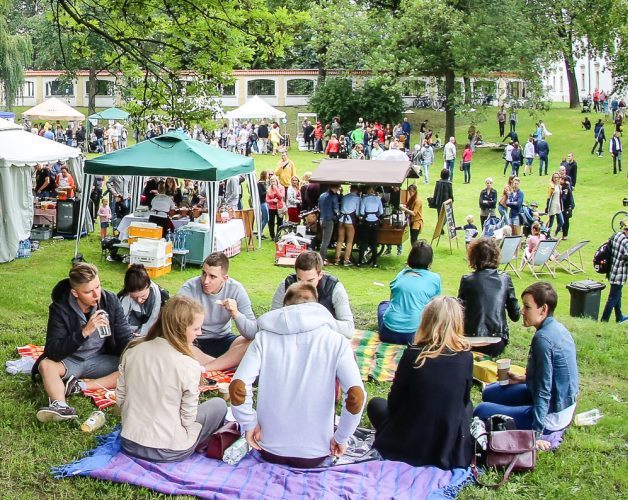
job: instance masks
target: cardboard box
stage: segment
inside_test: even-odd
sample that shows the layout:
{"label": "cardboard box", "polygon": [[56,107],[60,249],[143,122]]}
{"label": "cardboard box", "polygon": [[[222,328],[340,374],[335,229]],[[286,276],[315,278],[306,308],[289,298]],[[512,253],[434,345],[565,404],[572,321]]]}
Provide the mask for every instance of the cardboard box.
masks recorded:
{"label": "cardboard box", "polygon": [[172,263],[172,253],[168,256],[160,257],[155,257],[137,256],[131,254],[129,264],[142,264],[146,269],[155,268],[159,268],[171,265]]}
{"label": "cardboard box", "polygon": [[145,227],[148,225],[145,223],[134,223],[129,226],[128,231],[128,236],[131,237],[143,238],[154,239],[161,239],[163,236],[163,228],[154,224],[151,225],[155,227]]}
{"label": "cardboard box", "polygon": [[291,258],[295,258],[301,253],[307,251],[307,245],[303,244],[286,243],[281,241],[276,243],[276,252],[275,256],[277,259],[282,257]]}

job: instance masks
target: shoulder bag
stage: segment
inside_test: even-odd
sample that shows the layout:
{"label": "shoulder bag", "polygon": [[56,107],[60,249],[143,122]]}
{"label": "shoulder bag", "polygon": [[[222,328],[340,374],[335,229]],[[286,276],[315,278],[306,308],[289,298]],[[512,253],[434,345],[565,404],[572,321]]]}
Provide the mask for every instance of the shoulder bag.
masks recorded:
{"label": "shoulder bag", "polygon": [[225,450],[241,437],[239,426],[237,422],[227,422],[212,434],[209,437],[205,442],[201,443],[197,446],[196,451],[200,453],[204,453],[208,458],[222,459],[224,454]]}

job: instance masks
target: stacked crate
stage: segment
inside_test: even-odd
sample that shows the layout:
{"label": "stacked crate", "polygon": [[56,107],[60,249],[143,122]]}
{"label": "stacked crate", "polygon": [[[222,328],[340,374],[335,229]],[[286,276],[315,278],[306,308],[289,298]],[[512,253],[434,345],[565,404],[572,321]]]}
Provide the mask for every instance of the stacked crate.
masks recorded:
{"label": "stacked crate", "polygon": [[161,227],[153,224],[141,223],[137,224],[133,223],[129,228],[130,258],[130,264],[143,264],[151,278],[156,278],[171,272],[173,250],[172,243],[161,238],[163,231]]}

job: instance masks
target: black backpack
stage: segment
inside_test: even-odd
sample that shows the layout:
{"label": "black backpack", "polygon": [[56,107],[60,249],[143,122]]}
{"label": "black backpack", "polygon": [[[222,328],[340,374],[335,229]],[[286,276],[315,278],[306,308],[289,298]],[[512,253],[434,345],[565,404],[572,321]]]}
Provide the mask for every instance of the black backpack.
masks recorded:
{"label": "black backpack", "polygon": [[596,251],[593,258],[593,266],[596,272],[602,274],[609,274],[611,268],[612,246],[612,242],[613,238],[611,237],[608,241],[604,242]]}

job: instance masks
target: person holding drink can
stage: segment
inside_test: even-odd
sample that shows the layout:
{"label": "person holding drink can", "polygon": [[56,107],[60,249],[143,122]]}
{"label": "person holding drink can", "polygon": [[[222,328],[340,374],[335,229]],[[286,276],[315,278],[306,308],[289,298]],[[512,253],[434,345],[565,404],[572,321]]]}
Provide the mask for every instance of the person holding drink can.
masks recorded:
{"label": "person holding drink can", "polygon": [[43,422],[77,419],[76,411],[66,403],[67,397],[83,389],[112,388],[116,385],[119,356],[133,336],[117,296],[101,288],[97,267],[91,264],[79,263],[72,267],[67,278],[60,281],[53,289],[48,321],[46,341],[43,354],[34,365],[32,374],[41,376],[45,391],[50,400],[49,405],[38,409],[37,418]]}

